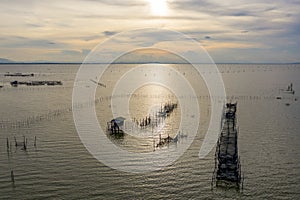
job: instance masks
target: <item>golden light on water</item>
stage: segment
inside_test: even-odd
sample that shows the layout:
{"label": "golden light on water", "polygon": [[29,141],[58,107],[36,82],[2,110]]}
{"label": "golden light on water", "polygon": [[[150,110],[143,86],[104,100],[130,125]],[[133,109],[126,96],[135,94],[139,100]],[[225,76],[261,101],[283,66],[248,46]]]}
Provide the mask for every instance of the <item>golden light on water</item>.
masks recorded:
{"label": "golden light on water", "polygon": [[168,13],[168,5],[167,0],[148,0],[149,3],[151,8],[151,13],[152,15],[161,16],[166,16]]}

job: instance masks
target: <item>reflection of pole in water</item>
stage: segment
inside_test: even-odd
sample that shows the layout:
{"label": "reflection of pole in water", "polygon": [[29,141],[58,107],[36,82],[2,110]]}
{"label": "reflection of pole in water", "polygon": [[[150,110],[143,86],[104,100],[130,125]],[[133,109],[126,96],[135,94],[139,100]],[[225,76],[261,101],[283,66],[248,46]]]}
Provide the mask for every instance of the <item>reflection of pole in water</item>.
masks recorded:
{"label": "reflection of pole in water", "polygon": [[159,134],[159,145],[161,142],[161,134]]}
{"label": "reflection of pole in water", "polygon": [[153,137],[153,151],[155,151],[155,139]]}

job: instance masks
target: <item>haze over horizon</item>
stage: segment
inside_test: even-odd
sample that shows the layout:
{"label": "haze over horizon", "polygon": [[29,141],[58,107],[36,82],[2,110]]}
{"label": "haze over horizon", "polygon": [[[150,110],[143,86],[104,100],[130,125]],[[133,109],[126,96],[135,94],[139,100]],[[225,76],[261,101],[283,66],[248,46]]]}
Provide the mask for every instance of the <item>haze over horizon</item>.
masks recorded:
{"label": "haze over horizon", "polygon": [[[250,2],[242,0],[231,0],[226,2],[218,0],[133,0],[129,1],[115,0],[60,0],[44,1],[30,0],[26,1],[16,0],[3,0],[0,4],[0,18],[2,30],[0,34],[0,58],[21,62],[82,62],[87,54],[98,44],[118,33],[135,29],[150,28],[162,28],[181,32],[201,43],[208,52],[215,62],[244,63],[288,63],[299,62],[300,42],[300,25],[299,18],[300,2],[296,0],[278,0],[274,1],[268,0],[263,2],[256,0]],[[175,46],[180,49],[185,47]]]}

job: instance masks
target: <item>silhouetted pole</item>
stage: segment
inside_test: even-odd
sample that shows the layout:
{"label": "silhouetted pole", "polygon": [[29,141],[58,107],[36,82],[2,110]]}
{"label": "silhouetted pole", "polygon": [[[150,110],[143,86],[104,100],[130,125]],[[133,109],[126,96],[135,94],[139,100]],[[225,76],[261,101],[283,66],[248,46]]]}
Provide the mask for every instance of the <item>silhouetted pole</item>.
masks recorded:
{"label": "silhouetted pole", "polygon": [[15,145],[17,148],[17,141],[15,136],[14,137]]}
{"label": "silhouetted pole", "polygon": [[7,151],[9,151],[10,147],[9,145],[9,141],[7,137]]}
{"label": "silhouetted pole", "polygon": [[14,173],[12,169],[11,172],[11,180],[14,184],[15,180],[14,177]]}

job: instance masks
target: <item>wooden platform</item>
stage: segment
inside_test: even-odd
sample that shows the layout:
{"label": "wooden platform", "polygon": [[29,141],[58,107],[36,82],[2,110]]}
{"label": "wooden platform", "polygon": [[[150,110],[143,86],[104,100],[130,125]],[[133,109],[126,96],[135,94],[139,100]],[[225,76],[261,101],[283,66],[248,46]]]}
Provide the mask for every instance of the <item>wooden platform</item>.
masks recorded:
{"label": "wooden platform", "polygon": [[237,103],[233,104],[231,103],[227,103],[226,106],[223,121],[223,125],[220,136],[218,141],[216,150],[215,155],[215,168],[213,176],[212,185],[218,187],[234,187],[238,189],[240,188],[242,182],[241,171],[241,167],[238,152],[238,131],[236,127],[236,119]]}

